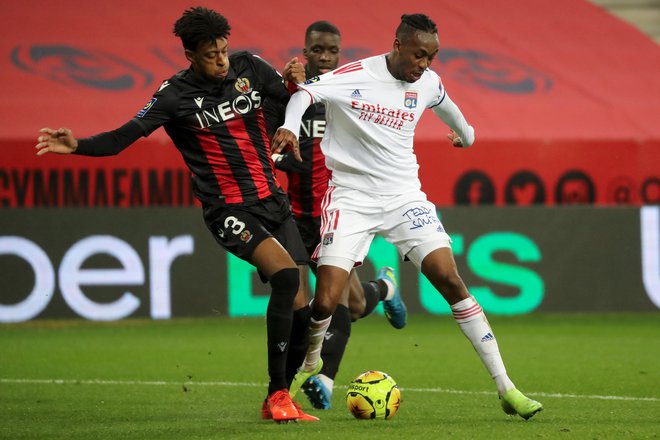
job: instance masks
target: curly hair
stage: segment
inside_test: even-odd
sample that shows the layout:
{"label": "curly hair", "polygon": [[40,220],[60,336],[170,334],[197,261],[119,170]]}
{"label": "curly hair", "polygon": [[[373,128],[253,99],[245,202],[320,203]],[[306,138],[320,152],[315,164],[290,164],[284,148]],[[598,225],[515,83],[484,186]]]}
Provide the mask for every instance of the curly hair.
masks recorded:
{"label": "curly hair", "polygon": [[227,38],[230,34],[231,28],[226,18],[213,10],[200,6],[187,9],[179,19],[175,22],[173,32],[176,36],[180,38],[185,49],[190,50],[195,50],[200,43],[214,42],[219,38]]}

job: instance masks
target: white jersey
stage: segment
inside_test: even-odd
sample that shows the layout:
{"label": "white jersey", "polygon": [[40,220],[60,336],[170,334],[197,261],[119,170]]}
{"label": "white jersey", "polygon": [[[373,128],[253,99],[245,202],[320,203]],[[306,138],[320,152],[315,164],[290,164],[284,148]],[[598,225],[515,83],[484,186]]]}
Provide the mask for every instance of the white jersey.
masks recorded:
{"label": "white jersey", "polygon": [[[385,54],[350,63],[324,75],[311,79],[299,87],[311,95],[313,102],[323,102],[326,106],[327,124],[321,147],[326,157],[326,165],[331,171],[331,185],[342,186],[385,195],[420,190],[421,186],[418,176],[419,166],[413,150],[413,139],[416,126],[425,109],[437,106],[445,100],[450,101],[437,74],[428,68],[417,82],[411,83],[395,79],[387,68]],[[460,123],[454,124],[456,118],[450,118],[449,125],[460,135],[469,127],[456,107]]]}

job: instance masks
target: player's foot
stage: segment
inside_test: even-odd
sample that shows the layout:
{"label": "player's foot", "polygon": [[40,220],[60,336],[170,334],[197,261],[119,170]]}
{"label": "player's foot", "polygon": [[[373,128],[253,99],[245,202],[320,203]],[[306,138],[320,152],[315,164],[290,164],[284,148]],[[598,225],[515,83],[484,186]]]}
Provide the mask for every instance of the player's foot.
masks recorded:
{"label": "player's foot", "polygon": [[519,415],[527,420],[539,412],[543,410],[543,406],[541,403],[531,399],[522,394],[519,390],[513,388],[506,391],[504,395],[500,396],[502,408],[506,414],[513,415]]}
{"label": "player's foot", "polygon": [[297,402],[293,401],[292,401],[295,408],[297,409],[298,413],[298,420],[301,421],[319,421],[319,418],[304,412],[301,407]]}
{"label": "player's foot", "polygon": [[289,393],[292,398],[294,397],[304,383],[308,378],[317,374],[321,371],[323,365],[323,361],[320,357],[317,365],[314,369],[310,371],[305,371],[301,367],[295,375],[290,386]]}
{"label": "player's foot", "polygon": [[274,392],[269,395],[266,400],[266,412],[270,414],[270,417],[264,417],[264,408],[262,405],[262,418],[269,418],[273,420],[277,423],[287,423],[291,421],[295,422],[299,417],[298,411],[294,405],[287,389],[283,389]]}
{"label": "player's foot", "polygon": [[272,416],[268,407],[268,400],[266,397],[263,402],[261,410],[261,418],[267,420],[273,419],[272,418]]}
{"label": "player's foot", "polygon": [[405,327],[407,318],[407,309],[405,303],[403,302],[399,291],[397,279],[393,268],[385,266],[378,270],[377,279],[387,280],[394,287],[394,293],[391,299],[383,301],[383,304],[385,315],[389,322],[394,328],[399,329]]}
{"label": "player's foot", "polygon": [[317,409],[322,409],[326,410],[331,408],[331,397],[332,391],[328,389],[318,376],[312,376],[305,381],[301,387],[312,406]]}

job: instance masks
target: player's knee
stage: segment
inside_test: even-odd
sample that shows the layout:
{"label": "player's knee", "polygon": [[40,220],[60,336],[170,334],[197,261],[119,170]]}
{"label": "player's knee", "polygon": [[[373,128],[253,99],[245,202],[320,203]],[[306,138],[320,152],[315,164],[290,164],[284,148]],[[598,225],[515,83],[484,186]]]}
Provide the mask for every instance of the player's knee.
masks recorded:
{"label": "player's knee", "polygon": [[298,291],[300,284],[298,268],[286,268],[277,272],[271,276],[270,281],[273,296],[284,297],[288,300],[293,301]]}
{"label": "player's knee", "polygon": [[442,285],[449,289],[453,291],[461,289],[463,286],[463,282],[457,271],[454,270],[450,271],[441,273],[440,277]]}
{"label": "player's knee", "polygon": [[320,320],[325,319],[331,316],[334,312],[338,302],[332,300],[326,296],[316,295],[314,298],[312,305],[312,315],[315,320]]}
{"label": "player's knee", "polygon": [[454,296],[465,289],[463,282],[455,267],[446,267],[436,266],[427,269],[424,273],[427,277],[441,293],[445,296],[448,294]]}

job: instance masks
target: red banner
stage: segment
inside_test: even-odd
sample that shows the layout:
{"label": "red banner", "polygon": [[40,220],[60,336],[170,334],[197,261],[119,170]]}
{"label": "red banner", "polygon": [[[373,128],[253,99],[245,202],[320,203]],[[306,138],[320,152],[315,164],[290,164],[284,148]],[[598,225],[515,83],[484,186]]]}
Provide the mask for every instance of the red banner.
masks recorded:
{"label": "red banner", "polygon": [[467,149],[456,149],[443,142],[425,142],[417,144],[416,149],[421,169],[420,173],[423,187],[432,201],[439,205],[513,205],[524,206],[537,204],[554,205],[580,204],[615,205],[640,205],[660,203],[660,141],[639,143],[610,141],[567,141],[549,144],[530,142],[479,142]]}
{"label": "red banner", "polygon": [[[623,204],[658,204],[660,200],[660,47],[639,31],[585,0],[528,0],[474,0],[467,2],[439,0],[417,4],[415,12],[426,13],[437,22],[441,50],[431,67],[439,73],[449,93],[476,130],[477,144],[466,151],[452,148],[444,137],[448,129],[431,113],[423,118],[416,130],[416,147],[425,191],[437,205],[474,204],[508,205],[594,203],[600,205]],[[143,107],[162,81],[187,65],[180,42],[172,34],[172,25],[191,4],[185,0],[91,2],[79,0],[51,2],[23,0],[6,9],[0,49],[0,88],[4,105],[0,107],[0,140],[4,146],[0,161],[0,207],[63,206],[186,206],[193,204],[187,170],[162,129],[114,158],[35,157],[33,146],[40,127],[68,127],[81,137],[120,127]],[[393,0],[335,0],[330,8],[301,12],[300,4],[283,3],[274,8],[265,0],[255,0],[236,8],[214,5],[231,23],[230,51],[249,50],[280,68],[293,56],[301,57],[305,28],[316,19],[329,20],[339,27],[342,37],[341,63],[390,51],[402,12],[401,3]],[[65,17],[73,26],[53,26],[53,17]]]}
{"label": "red banner", "polygon": [[[424,189],[432,201],[440,206],[463,205],[562,205],[566,204],[639,205],[660,203],[660,142],[564,142],[545,145],[531,142],[479,142],[467,149],[452,148],[448,141],[418,142],[415,147],[421,168],[420,175]],[[176,149],[169,143],[152,142],[147,139],[140,141],[117,156],[104,158],[53,155],[35,156],[34,142],[13,142],[5,149],[0,164],[0,207],[130,207],[153,206],[190,206],[196,204],[191,193],[189,173]]]}

